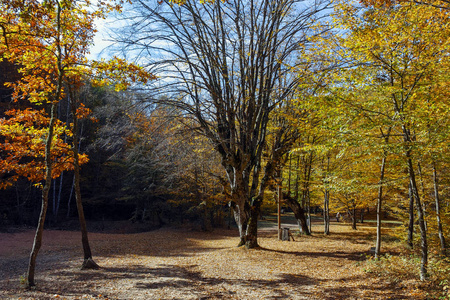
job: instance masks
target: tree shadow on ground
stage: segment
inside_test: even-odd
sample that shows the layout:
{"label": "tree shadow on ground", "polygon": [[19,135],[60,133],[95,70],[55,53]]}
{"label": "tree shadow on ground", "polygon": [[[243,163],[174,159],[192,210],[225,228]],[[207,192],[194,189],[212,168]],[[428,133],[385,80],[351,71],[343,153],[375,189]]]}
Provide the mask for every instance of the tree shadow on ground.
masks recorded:
{"label": "tree shadow on ground", "polygon": [[[162,230],[145,233],[135,234],[129,234],[123,239],[124,235],[118,235],[116,240],[112,234],[110,240],[99,239],[91,238],[92,248],[96,250],[103,257],[110,257],[126,255],[135,255],[163,257],[184,256],[192,256],[200,252],[217,251],[225,248],[219,246],[215,247],[200,247],[198,241],[213,241],[231,238],[236,239],[236,246],[240,240],[236,230],[219,230],[212,232],[201,232],[182,229],[162,229]],[[129,247],[127,240],[133,240],[133,248]]]}
{"label": "tree shadow on ground", "polygon": [[293,255],[297,257],[304,257],[317,258],[322,257],[342,259],[346,260],[355,261],[362,261],[366,260],[368,252],[359,252],[361,251],[348,252],[342,251],[324,252],[290,251],[278,250],[260,247],[259,249],[262,251],[272,252],[276,253],[283,254]]}
{"label": "tree shadow on ground", "polygon": [[[37,290],[48,295],[56,295],[78,297],[90,295],[99,299],[98,295],[103,294],[102,298],[107,298],[104,287],[110,282],[121,280],[135,282],[130,286],[124,287],[124,294],[129,288],[141,290],[150,296],[162,290],[171,290],[177,293],[164,299],[184,299],[188,298],[205,299],[216,299],[245,298],[245,294],[255,290],[267,294],[267,299],[385,299],[389,298],[396,299],[415,299],[403,294],[402,289],[396,289],[385,282],[372,285],[363,284],[355,285],[347,285],[346,282],[356,282],[363,278],[354,276],[334,280],[313,278],[307,275],[308,270],[303,270],[303,274],[280,273],[269,279],[256,278],[256,279],[241,278],[241,273],[229,278],[223,277],[205,276],[196,265],[178,266],[161,264],[155,267],[150,267],[135,264],[128,266],[105,268],[96,271],[92,270],[56,270],[47,276],[58,278],[57,284],[42,283]],[[387,294],[386,289],[390,290]]]}

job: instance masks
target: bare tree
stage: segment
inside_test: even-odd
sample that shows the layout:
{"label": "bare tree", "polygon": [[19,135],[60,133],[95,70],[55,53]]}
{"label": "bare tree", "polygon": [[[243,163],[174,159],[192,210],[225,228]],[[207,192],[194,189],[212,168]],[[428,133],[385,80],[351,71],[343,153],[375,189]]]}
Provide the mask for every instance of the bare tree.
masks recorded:
{"label": "bare tree", "polygon": [[[327,3],[319,1],[269,0],[235,0],[201,3],[197,0],[190,0],[182,5],[174,5],[167,1],[153,1],[137,0],[129,11],[129,31],[121,30],[121,34],[116,36],[116,41],[125,45],[124,49],[127,55],[136,55],[140,61],[147,61],[152,72],[160,78],[154,99],[161,99],[160,94],[169,95],[165,103],[176,106],[195,120],[196,129],[210,139],[221,158],[221,163],[226,171],[231,193],[231,204],[240,233],[240,246],[257,247],[257,223],[264,190],[273,175],[277,161],[289,150],[285,143],[273,149],[263,171],[261,158],[267,142],[269,120],[274,109],[282,102],[293,98],[300,79],[292,73],[290,68],[297,60],[298,50],[307,43],[307,38],[314,33],[312,27],[327,9]],[[291,142],[286,131],[275,130],[277,143]]]}

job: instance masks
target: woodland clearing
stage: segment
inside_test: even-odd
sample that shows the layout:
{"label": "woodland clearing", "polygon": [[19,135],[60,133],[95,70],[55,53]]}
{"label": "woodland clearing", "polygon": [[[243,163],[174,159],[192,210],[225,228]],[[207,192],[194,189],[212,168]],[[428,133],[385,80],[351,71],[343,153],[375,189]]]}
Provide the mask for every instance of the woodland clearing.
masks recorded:
{"label": "woodland clearing", "polygon": [[[0,299],[7,299],[427,299],[426,285],[417,279],[402,280],[386,277],[377,277],[364,271],[364,265],[375,237],[375,227],[360,227],[356,232],[347,224],[335,223],[331,226],[331,235],[325,236],[321,233],[322,225],[314,224],[312,236],[295,236],[295,241],[279,241],[274,227],[264,228],[259,231],[260,249],[249,249],[235,247],[239,241],[237,230],[217,229],[212,232],[202,232],[184,228],[165,228],[148,232],[130,234],[118,233],[89,233],[95,261],[101,266],[101,270],[81,270],[82,252],[79,231],[45,230],[42,248],[37,261],[36,279],[37,287],[27,291],[21,282],[21,275],[25,272],[35,230],[17,230],[13,233],[0,233]],[[383,249],[394,255],[397,251],[393,244]]]}

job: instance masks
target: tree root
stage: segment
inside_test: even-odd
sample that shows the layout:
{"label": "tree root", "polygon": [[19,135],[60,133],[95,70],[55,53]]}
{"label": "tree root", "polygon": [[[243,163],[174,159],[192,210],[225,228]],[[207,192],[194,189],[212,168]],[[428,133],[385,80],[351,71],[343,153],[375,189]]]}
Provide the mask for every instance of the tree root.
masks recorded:
{"label": "tree root", "polygon": [[81,270],[90,269],[98,269],[102,268],[91,258],[87,258],[89,259],[85,259],[82,265]]}

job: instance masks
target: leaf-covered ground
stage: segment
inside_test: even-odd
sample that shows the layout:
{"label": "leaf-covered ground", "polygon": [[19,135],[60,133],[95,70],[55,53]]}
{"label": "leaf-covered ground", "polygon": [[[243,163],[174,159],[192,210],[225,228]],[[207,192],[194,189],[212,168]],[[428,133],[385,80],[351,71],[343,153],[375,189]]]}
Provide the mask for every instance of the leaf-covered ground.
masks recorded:
{"label": "leaf-covered ground", "polygon": [[[24,290],[20,277],[25,273],[34,233],[33,229],[12,233],[0,233],[0,299],[7,299],[302,299],[426,299],[425,293],[420,290],[420,282],[412,280],[399,282],[391,278],[377,278],[365,272],[362,266],[374,239],[374,228],[360,227],[358,231],[351,230],[348,225],[332,224],[331,229],[332,233],[329,237],[321,234],[322,226],[313,225],[313,237],[301,236],[290,242],[277,240],[274,228],[266,228],[260,231],[260,250],[250,250],[235,247],[238,242],[237,231],[223,229],[205,233],[181,228],[162,229],[149,232],[133,234],[91,233],[90,239],[95,261],[103,268],[99,270],[80,270],[82,254],[79,232],[49,230],[44,233],[44,245],[38,257],[36,282],[38,286],[32,290]],[[396,251],[390,248],[385,251]]]}

